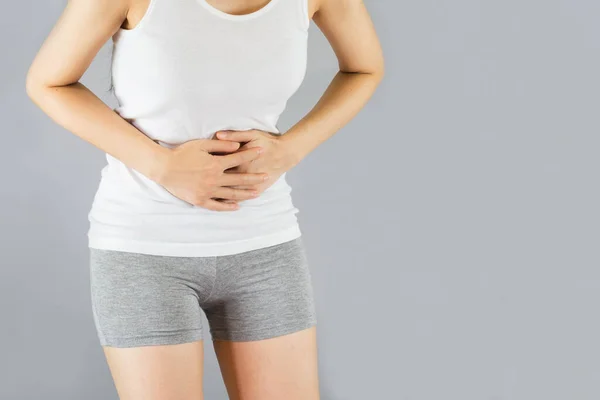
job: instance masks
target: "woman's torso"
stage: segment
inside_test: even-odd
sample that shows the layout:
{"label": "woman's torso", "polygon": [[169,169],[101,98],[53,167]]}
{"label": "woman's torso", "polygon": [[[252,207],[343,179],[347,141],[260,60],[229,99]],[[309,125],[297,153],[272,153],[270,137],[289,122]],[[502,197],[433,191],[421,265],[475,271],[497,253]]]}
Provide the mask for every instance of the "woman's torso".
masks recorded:
{"label": "woman's torso", "polygon": [[[306,70],[307,36],[308,25],[307,0],[273,0],[258,11],[244,15],[227,14],[211,6],[204,0],[151,0],[144,16],[132,30],[119,30],[113,37],[112,80],[118,105],[114,110],[156,142],[169,147],[194,139],[210,139],[216,131],[227,129],[238,130],[257,129],[279,134],[277,122],[289,99],[297,90],[303,80]],[[299,211],[292,203],[285,174],[259,197],[241,202],[239,210],[231,212],[213,211],[191,205],[175,197],[161,186],[107,154],[107,164],[102,171],[100,184],[89,214],[90,228],[88,234],[90,247],[174,256],[207,256],[231,254],[277,244],[299,236],[300,232],[295,214]]]}

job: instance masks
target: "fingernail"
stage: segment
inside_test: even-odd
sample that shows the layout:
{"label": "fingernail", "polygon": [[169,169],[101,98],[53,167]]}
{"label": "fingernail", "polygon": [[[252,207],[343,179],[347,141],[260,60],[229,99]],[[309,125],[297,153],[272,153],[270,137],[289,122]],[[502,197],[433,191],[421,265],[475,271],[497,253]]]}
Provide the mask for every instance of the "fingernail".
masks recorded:
{"label": "fingernail", "polygon": [[228,135],[228,133],[226,132],[221,131],[217,133],[220,135],[218,136],[227,137]]}

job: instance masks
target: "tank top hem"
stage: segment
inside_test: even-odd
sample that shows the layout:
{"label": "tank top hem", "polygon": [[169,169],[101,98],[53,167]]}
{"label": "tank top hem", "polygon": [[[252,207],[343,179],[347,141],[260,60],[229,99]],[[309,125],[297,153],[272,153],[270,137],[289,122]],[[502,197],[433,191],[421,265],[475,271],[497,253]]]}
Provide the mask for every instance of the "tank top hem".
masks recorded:
{"label": "tank top hem", "polygon": [[301,236],[301,231],[299,225],[297,224],[282,231],[257,237],[232,242],[216,243],[170,243],[162,242],[140,241],[129,239],[102,237],[96,236],[88,233],[88,247],[98,249],[110,250],[144,254],[164,256],[197,257],[208,257],[230,255],[263,248],[283,243],[297,238]]}

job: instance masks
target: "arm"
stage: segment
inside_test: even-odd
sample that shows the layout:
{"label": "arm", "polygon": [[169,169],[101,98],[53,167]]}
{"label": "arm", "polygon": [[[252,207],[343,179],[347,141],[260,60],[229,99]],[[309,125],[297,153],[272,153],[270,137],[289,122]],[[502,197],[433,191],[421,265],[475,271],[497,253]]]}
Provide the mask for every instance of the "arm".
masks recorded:
{"label": "arm", "polygon": [[130,0],[69,0],[67,6],[31,64],[27,75],[26,90],[32,101],[57,123],[89,143],[118,159],[128,166],[162,185],[178,197],[192,204],[223,211],[237,209],[235,202],[226,203],[211,199],[215,197],[231,200],[239,200],[255,197],[255,192],[222,187],[233,182],[250,184],[263,181],[263,175],[238,175],[224,174],[224,168],[245,160],[254,159],[257,155],[256,148],[250,152],[233,154],[217,157],[207,152],[232,152],[240,148],[238,143],[202,140],[186,143],[171,150],[158,144],[121,117],[79,81],[104,43],[117,31],[127,17]]}
{"label": "arm", "polygon": [[104,43],[115,33],[125,19],[128,11],[128,1],[120,0],[70,0],[58,21],[44,42],[29,68],[26,83],[26,91],[31,100],[58,124],[95,146],[149,177],[154,179],[158,172],[157,165],[153,160],[163,157],[166,149],[157,144],[119,116],[79,81]]}
{"label": "arm", "polygon": [[330,43],[338,59],[340,69],[314,108],[301,120],[286,132],[282,138],[290,143],[290,154],[294,159],[291,163],[296,164],[319,145],[332,136],[358,113],[370,98],[383,78],[384,72],[384,63],[382,50],[370,17],[362,0],[316,0],[313,19]]}

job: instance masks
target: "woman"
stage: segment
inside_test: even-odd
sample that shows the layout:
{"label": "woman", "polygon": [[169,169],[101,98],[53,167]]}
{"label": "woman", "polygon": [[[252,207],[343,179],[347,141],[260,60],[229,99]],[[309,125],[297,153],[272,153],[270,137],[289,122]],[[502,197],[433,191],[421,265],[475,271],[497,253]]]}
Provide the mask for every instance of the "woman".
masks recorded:
{"label": "woman", "polygon": [[[206,313],[216,354],[230,398],[245,400],[318,399],[316,319],[308,265],[285,174],[313,150],[347,123],[366,103],[383,77],[383,59],[379,42],[363,2],[355,0],[71,0],[30,66],[26,86],[28,95],[54,121],[106,153],[107,161],[89,216],[90,276],[94,323],[121,400],[202,399],[203,343],[201,312]],[[338,57],[340,70],[312,111],[285,133],[275,127],[288,99],[299,88],[306,71],[307,30],[311,19],[322,30]],[[113,40],[112,76],[118,107],[112,110],[79,81],[98,51],[109,38]]]}

